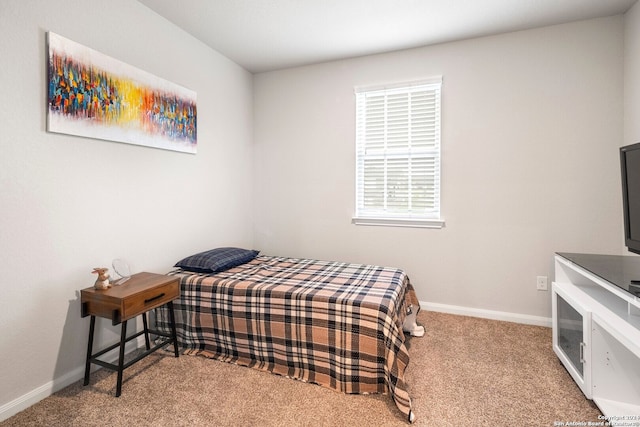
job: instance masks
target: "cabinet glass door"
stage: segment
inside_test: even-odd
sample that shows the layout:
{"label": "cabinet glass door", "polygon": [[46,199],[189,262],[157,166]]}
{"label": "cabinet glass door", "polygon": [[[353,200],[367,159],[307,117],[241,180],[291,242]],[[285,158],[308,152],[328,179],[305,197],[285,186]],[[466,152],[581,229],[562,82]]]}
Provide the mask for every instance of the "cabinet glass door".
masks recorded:
{"label": "cabinet glass door", "polygon": [[584,332],[583,327],[583,316],[558,294],[556,294],[557,302],[557,329],[558,333],[557,342],[558,347],[564,352],[569,361],[578,372],[580,377],[584,378],[584,361],[583,352],[584,348],[583,339]]}
{"label": "cabinet glass door", "polygon": [[581,389],[588,399],[592,397],[590,364],[591,362],[591,334],[590,330],[591,314],[582,303],[580,298],[581,294],[574,285],[554,282],[552,286],[553,349],[571,376]]}

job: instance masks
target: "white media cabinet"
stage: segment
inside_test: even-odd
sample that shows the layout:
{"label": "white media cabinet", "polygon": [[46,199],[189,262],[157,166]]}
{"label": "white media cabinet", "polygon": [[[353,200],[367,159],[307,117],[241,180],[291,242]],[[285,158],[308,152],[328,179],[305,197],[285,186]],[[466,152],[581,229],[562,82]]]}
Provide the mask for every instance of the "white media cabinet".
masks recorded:
{"label": "white media cabinet", "polygon": [[606,417],[626,417],[640,423],[640,282],[637,286],[630,281],[640,279],[640,257],[584,254],[558,253],[555,257],[555,280],[552,285],[553,349],[586,397],[593,400]]}

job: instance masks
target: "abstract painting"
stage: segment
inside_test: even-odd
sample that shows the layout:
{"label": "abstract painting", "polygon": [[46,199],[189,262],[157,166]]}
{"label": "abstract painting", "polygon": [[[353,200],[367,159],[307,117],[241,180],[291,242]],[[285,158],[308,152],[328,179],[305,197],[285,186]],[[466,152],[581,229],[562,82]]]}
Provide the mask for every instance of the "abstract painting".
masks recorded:
{"label": "abstract painting", "polygon": [[121,142],[189,153],[197,153],[197,113],[195,92],[165,80],[51,32],[48,32],[48,104],[47,131]]}

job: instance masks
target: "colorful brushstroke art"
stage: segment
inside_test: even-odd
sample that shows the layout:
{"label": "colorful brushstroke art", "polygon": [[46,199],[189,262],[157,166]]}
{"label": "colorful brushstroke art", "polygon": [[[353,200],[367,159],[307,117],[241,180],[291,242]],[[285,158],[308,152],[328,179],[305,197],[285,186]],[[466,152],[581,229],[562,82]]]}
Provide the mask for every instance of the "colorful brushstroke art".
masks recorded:
{"label": "colorful brushstroke art", "polygon": [[134,144],[196,154],[197,144],[197,113],[195,92],[160,78],[53,33],[48,32],[49,57],[48,78],[48,114],[47,131]]}

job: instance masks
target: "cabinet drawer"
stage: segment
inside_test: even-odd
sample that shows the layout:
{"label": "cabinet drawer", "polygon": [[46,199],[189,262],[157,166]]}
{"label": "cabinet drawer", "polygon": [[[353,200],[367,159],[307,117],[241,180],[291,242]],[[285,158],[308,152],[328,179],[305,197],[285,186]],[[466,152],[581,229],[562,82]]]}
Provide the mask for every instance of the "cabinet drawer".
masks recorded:
{"label": "cabinet drawer", "polygon": [[126,320],[165,304],[171,301],[179,296],[179,281],[176,277],[174,281],[139,292],[124,299],[122,308],[121,321]]}

